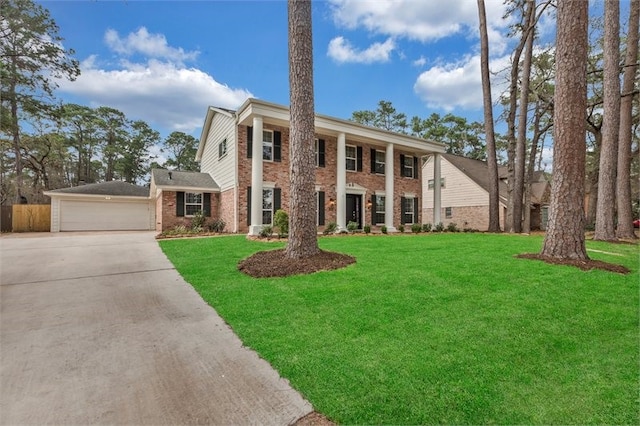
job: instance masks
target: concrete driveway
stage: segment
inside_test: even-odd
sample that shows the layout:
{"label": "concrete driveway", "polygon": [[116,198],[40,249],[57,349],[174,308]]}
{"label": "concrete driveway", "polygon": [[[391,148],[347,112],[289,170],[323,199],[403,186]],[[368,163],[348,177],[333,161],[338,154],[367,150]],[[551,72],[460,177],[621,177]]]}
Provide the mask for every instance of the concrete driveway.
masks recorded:
{"label": "concrete driveway", "polygon": [[7,425],[32,424],[84,425],[89,424],[205,424],[228,425],[263,424],[288,425],[311,412],[312,408],[269,364],[247,349],[222,320],[179,275],[158,247],[152,232],[112,232],[101,233],[19,234],[0,237],[0,387],[0,423]]}

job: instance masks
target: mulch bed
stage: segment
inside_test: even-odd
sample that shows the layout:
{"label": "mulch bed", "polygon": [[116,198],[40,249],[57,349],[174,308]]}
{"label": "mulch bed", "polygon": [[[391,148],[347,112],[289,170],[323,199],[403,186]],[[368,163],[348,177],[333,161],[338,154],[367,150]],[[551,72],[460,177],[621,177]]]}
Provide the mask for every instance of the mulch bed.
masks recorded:
{"label": "mulch bed", "polygon": [[256,278],[277,277],[284,277],[294,275],[314,273],[320,271],[340,269],[356,262],[355,258],[349,255],[321,250],[318,254],[304,259],[295,260],[285,257],[285,249],[279,249],[275,250],[261,251],[241,261],[238,265],[238,270],[246,274]]}
{"label": "mulch bed", "polygon": [[631,271],[624,266],[591,259],[584,260],[570,259],[560,259],[548,256],[544,256],[539,254],[527,253],[515,256],[519,258],[531,259],[543,261],[550,264],[574,266],[586,271],[594,269],[598,269],[621,274],[627,274]]}

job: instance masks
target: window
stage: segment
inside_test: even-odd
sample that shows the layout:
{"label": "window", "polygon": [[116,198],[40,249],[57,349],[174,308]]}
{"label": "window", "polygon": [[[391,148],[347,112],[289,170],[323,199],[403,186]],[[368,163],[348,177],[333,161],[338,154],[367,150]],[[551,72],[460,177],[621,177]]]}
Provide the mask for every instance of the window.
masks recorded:
{"label": "window", "polygon": [[404,202],[403,211],[403,223],[407,224],[411,224],[415,223],[414,220],[415,214],[414,207],[415,199],[413,198],[403,198],[403,204]]}
{"label": "window", "polygon": [[325,167],[325,139],[315,139],[314,144],[315,163],[316,167]]}
{"label": "window", "polygon": [[346,170],[355,171],[357,171],[357,150],[356,146],[350,145],[346,145]]}
{"label": "window", "polygon": [[203,211],[203,198],[202,193],[190,193],[186,192],[184,200],[185,210],[185,216],[192,216],[198,212]]}
{"label": "window", "polygon": [[377,151],[376,149],[375,154],[375,173],[378,174],[385,174],[385,163],[386,159],[385,152],[383,151]]}
{"label": "window", "polygon": [[377,195],[375,197],[375,224],[384,224],[385,222],[385,196]]}
{"label": "window", "polygon": [[263,130],[263,160],[273,161],[274,157],[274,144],[273,131],[267,130]]}
{"label": "window", "polygon": [[446,207],[445,210],[445,218],[452,218],[452,207]]}
{"label": "window", "polygon": [[218,147],[219,149],[219,159],[223,158],[226,155],[227,151],[227,140],[225,137],[225,139],[221,141]]}
{"label": "window", "polygon": [[414,157],[412,156],[404,156],[403,159],[403,163],[402,165],[403,169],[402,176],[414,178],[415,177],[414,172],[415,174],[414,165]]}
{"label": "window", "polygon": [[[434,181],[435,180],[431,179],[429,180],[428,181],[428,189],[433,189],[434,187]],[[445,186],[445,179],[443,176],[440,180],[441,188],[444,188]]]}
{"label": "window", "polygon": [[271,225],[273,220],[274,196],[274,190],[270,188],[266,189],[263,189],[263,194],[262,217],[262,225]]}

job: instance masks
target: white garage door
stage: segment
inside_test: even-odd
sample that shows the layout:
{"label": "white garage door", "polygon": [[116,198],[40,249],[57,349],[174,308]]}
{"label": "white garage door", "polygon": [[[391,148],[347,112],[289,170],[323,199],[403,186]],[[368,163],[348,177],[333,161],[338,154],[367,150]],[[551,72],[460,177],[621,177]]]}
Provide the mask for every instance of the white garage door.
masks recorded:
{"label": "white garage door", "polygon": [[113,202],[109,201],[99,202],[77,201],[61,200],[60,207],[60,231],[67,231],[121,230],[150,230],[149,219],[149,204],[146,200],[142,202]]}

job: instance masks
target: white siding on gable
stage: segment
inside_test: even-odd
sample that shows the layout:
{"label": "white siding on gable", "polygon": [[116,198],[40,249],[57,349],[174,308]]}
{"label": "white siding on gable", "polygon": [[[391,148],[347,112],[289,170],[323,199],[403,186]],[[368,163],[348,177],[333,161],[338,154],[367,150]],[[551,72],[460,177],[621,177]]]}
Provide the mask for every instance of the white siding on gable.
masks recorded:
{"label": "white siding on gable", "polygon": [[[237,135],[235,119],[224,114],[217,113],[213,117],[201,159],[201,172],[210,174],[214,180],[220,186],[221,192],[233,187],[236,180],[236,171],[235,162],[237,146]],[[226,138],[227,150],[226,155],[219,159],[219,146]]]}
{"label": "white siding on gable", "polygon": [[[443,157],[441,157],[441,176],[445,181],[445,187],[441,188],[441,204],[442,208],[449,207],[484,206],[489,204],[489,197],[488,192],[481,187],[460,170]],[[422,176],[423,208],[433,208],[433,189],[428,189],[428,181],[433,178],[434,171],[433,160],[431,156],[424,166]]]}

